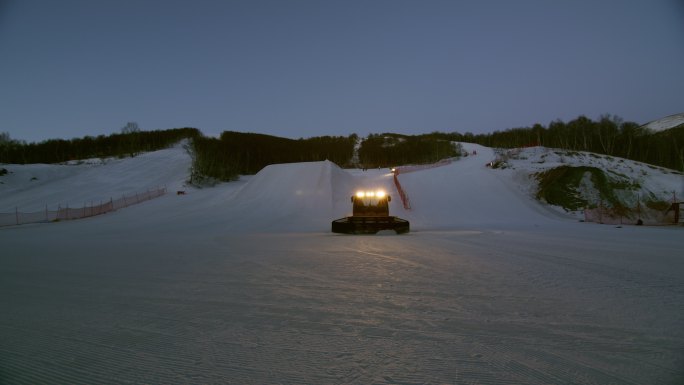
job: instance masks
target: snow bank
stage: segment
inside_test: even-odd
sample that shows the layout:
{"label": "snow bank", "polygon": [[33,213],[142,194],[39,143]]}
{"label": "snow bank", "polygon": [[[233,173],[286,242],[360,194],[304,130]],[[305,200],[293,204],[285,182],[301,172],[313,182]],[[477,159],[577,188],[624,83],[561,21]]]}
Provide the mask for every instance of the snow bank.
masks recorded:
{"label": "snow bank", "polygon": [[330,161],[314,162],[270,165],[260,171],[230,200],[225,203],[233,208],[229,215],[243,219],[243,224],[251,229],[272,230],[321,230],[329,228],[332,218],[343,215],[348,209],[348,200],[354,190],[355,178]]}

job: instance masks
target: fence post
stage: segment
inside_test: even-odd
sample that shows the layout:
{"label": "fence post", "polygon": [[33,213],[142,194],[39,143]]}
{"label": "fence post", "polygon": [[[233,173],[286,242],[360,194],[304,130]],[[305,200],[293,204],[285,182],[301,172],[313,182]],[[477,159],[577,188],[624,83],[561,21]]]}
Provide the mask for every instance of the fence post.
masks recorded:
{"label": "fence post", "polygon": [[18,207],[15,206],[15,214],[16,224],[19,225],[19,218],[18,211]]}

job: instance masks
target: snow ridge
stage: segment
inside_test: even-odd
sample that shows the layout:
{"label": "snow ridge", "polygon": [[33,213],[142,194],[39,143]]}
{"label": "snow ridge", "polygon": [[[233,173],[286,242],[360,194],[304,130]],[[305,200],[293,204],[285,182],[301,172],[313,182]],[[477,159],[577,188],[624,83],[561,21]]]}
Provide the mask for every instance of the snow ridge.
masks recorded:
{"label": "snow ridge", "polygon": [[684,112],[679,114],[674,114],[648,123],[643,126],[655,132],[664,131],[678,126],[684,124]]}

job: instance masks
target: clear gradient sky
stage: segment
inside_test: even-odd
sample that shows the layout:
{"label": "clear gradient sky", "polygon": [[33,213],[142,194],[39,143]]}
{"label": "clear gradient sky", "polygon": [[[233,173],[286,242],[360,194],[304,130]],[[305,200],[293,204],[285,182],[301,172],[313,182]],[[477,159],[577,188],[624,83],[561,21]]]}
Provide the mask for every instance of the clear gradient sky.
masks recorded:
{"label": "clear gradient sky", "polygon": [[244,0],[0,0],[0,132],[8,132],[13,139],[33,141],[115,133],[131,120],[146,130],[194,126],[211,136],[226,130],[256,132],[295,138],[322,135],[341,135],[392,132],[414,134],[436,131],[484,133],[585,115],[593,119],[609,112],[639,124],[684,111],[684,0]]}

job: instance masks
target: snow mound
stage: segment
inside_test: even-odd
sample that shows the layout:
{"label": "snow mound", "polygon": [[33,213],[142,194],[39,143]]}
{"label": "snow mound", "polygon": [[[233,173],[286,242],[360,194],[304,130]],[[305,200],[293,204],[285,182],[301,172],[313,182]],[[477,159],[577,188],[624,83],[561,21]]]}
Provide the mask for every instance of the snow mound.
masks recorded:
{"label": "snow mound", "polygon": [[354,177],[330,161],[314,162],[270,165],[259,171],[227,204],[235,208],[233,214],[244,219],[245,226],[273,230],[295,229],[304,230],[329,228],[331,220],[338,216],[343,216],[350,207],[349,198],[353,193],[357,181]]}

